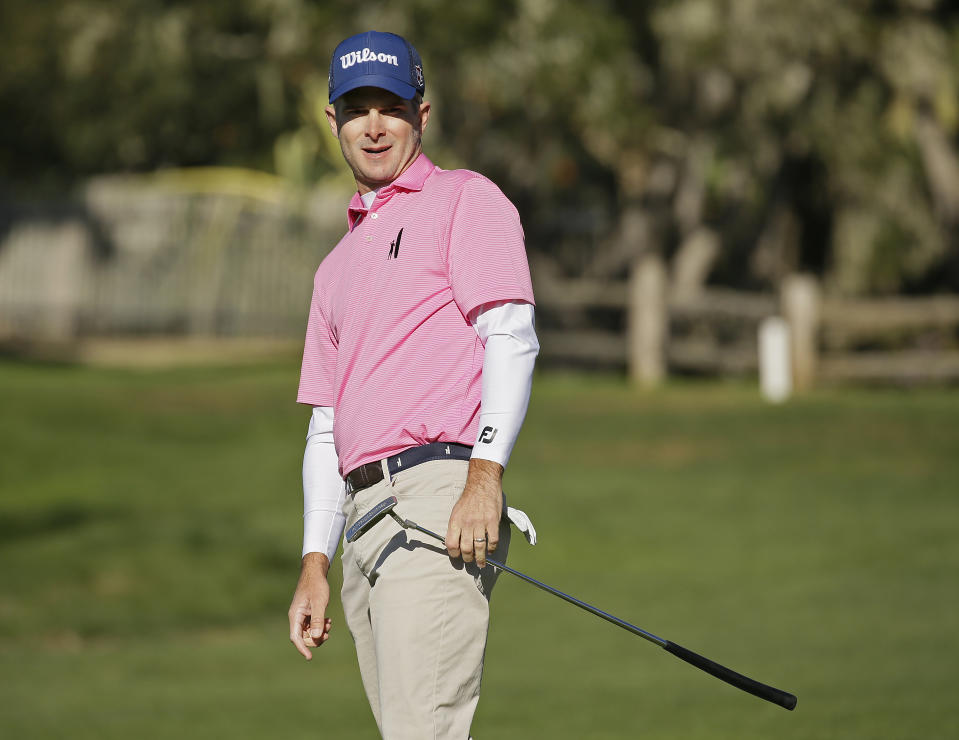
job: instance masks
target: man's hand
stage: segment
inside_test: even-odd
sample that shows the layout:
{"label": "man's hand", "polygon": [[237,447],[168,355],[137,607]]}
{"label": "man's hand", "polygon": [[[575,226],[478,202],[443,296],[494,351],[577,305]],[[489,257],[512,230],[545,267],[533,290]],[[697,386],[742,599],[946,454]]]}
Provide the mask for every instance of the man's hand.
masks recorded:
{"label": "man's hand", "polygon": [[476,562],[479,568],[485,567],[487,553],[495,551],[498,543],[499,524],[502,514],[503,503],[502,484],[503,467],[496,462],[475,458],[470,460],[467,481],[462,495],[452,510],[445,542],[450,557],[461,557],[466,562]]}
{"label": "man's hand", "polygon": [[330,596],[329,584],[326,577],[330,564],[326,554],[313,552],[303,557],[299,579],[288,614],[290,626],[290,639],[298,651],[308,660],[312,660],[312,654],[309,648],[319,647],[329,638],[332,620],[324,617]]}

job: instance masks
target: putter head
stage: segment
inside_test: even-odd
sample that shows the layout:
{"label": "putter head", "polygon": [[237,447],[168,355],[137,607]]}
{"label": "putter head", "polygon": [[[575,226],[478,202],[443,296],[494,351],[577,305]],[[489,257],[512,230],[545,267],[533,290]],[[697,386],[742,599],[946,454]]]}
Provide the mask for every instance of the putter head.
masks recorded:
{"label": "putter head", "polygon": [[375,506],[355,523],[347,532],[346,537],[347,542],[352,543],[392,510],[397,505],[397,500],[395,496],[390,496],[379,503]]}

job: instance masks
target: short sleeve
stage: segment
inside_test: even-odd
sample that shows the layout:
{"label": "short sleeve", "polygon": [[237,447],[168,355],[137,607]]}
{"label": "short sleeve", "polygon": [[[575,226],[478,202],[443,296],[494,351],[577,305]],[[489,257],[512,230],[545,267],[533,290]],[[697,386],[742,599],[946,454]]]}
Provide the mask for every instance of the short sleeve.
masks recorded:
{"label": "short sleeve", "polygon": [[337,351],[336,339],[321,305],[321,293],[317,282],[315,282],[304,347],[297,402],[315,406],[333,406]]}
{"label": "short sleeve", "polygon": [[534,303],[523,232],[518,213],[513,205],[493,182],[481,176],[471,178],[463,185],[451,211],[448,245],[447,261],[453,297],[464,317],[482,304],[496,301],[521,301]]}

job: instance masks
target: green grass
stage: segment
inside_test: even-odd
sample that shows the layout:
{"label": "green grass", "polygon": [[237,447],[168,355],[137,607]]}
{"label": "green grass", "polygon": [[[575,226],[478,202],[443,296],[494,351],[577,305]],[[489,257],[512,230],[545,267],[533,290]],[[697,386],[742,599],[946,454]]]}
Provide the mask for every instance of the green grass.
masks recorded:
{"label": "green grass", "polygon": [[[951,738],[959,736],[954,700],[959,691],[959,394],[948,391],[827,391],[776,408],[762,404],[750,385],[682,383],[653,394],[636,393],[614,378],[538,377],[531,409],[505,483],[510,501],[532,515],[542,540],[535,549],[516,542],[510,564],[634,623],[760,680],[797,693],[800,704],[793,714],[733,689],[631,635],[505,575],[496,590],[483,698],[473,728],[478,738],[842,738]],[[8,738],[376,738],[338,603],[333,609],[334,637],[309,665],[288,645],[285,613],[298,570],[301,502],[299,471],[307,414],[295,405],[296,366],[131,372],[5,363],[0,371],[0,732]]]}

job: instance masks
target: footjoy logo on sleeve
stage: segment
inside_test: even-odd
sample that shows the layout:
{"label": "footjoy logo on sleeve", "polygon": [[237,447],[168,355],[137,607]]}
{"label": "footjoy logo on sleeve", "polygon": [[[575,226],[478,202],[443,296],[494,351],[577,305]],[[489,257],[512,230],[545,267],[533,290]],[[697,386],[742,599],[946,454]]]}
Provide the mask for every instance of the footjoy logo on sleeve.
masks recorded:
{"label": "footjoy logo on sleeve", "polygon": [[399,65],[397,56],[383,53],[376,53],[365,47],[362,51],[356,51],[350,52],[340,57],[341,64],[343,69],[347,69],[356,64],[362,62],[377,61],[383,63],[387,63],[398,67]]}
{"label": "footjoy logo on sleeve", "polygon": [[483,443],[487,444],[492,443],[499,429],[487,426],[482,429],[478,442]]}

